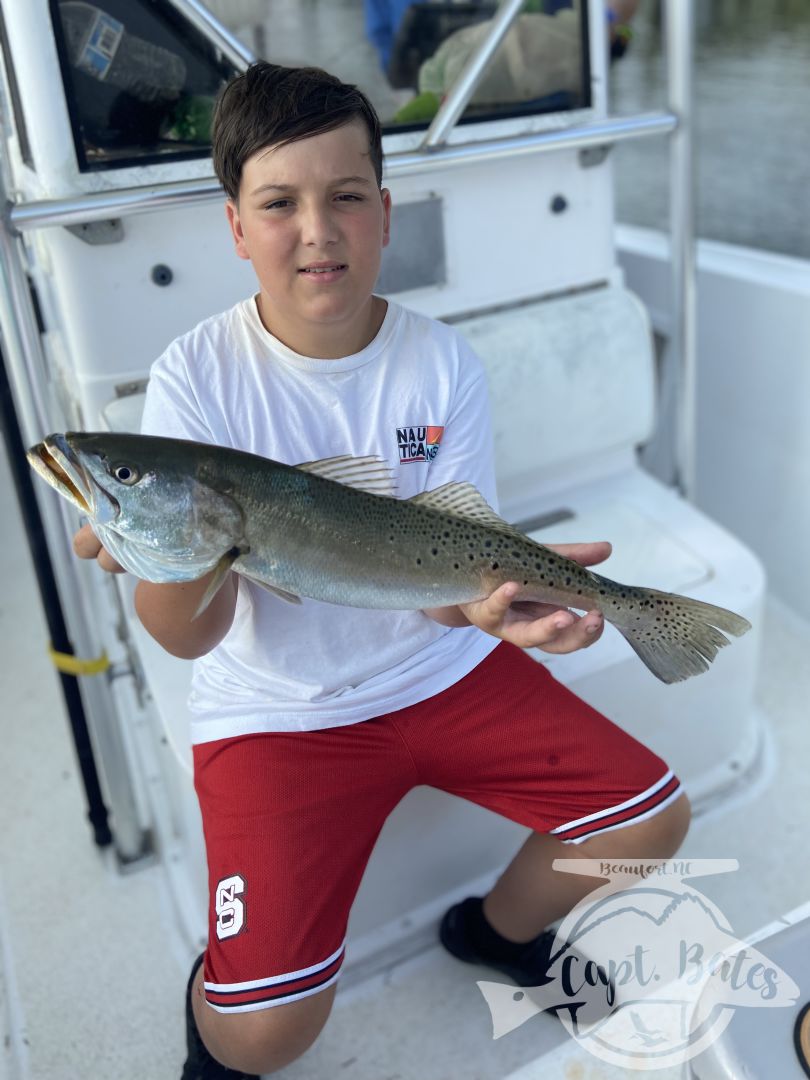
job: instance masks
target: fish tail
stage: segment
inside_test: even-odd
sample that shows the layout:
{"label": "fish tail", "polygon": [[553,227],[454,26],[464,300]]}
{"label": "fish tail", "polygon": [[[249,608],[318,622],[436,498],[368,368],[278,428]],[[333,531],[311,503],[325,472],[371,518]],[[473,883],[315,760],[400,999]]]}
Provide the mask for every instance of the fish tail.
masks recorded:
{"label": "fish tail", "polygon": [[664,683],[674,683],[706,671],[720,649],[730,643],[727,634],[737,637],[748,631],[752,626],[746,619],[726,609],[679,595],[645,589],[638,592],[644,615],[614,620],[606,613],[647,667]]}

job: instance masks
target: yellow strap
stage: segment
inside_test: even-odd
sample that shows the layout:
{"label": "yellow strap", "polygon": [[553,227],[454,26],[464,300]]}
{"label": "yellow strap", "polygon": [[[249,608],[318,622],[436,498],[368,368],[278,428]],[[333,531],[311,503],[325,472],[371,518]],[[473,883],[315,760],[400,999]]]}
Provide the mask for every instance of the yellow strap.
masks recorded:
{"label": "yellow strap", "polygon": [[71,654],[62,653],[49,646],[49,655],[56,668],[62,673],[75,676],[84,675],[96,675],[104,672],[109,669],[110,663],[105,650],[97,659],[84,660]]}

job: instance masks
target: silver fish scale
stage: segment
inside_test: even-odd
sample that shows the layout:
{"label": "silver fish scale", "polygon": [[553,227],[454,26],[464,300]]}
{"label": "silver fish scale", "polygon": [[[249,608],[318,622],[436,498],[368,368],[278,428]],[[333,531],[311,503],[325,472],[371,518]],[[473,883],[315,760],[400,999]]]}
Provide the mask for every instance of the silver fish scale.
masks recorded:
{"label": "silver fish scale", "polygon": [[[273,479],[273,499],[259,498],[247,488],[236,496],[248,512],[250,554],[240,560],[244,568],[285,590],[321,600],[353,606],[417,608],[455,604],[488,596],[499,584],[514,580],[525,586],[525,598],[589,608],[593,604],[595,578],[591,573],[527,538],[420,505],[336,485],[315,475],[302,473]],[[317,522],[313,517],[313,506],[318,505]]]}

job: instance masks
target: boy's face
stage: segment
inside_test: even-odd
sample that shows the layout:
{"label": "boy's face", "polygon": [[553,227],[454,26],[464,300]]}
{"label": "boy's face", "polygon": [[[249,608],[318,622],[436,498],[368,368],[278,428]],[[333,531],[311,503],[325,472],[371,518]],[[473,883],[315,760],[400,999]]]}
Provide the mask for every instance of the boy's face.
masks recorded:
{"label": "boy's face", "polygon": [[259,305],[264,324],[291,348],[306,355],[329,357],[348,355],[366,346],[380,326],[380,302],[371,295],[379,271],[382,249],[389,241],[390,193],[379,189],[369,155],[369,137],[364,124],[359,120],[318,135],[256,152],[243,166],[238,204],[228,200],[227,211],[239,257],[251,260],[261,287]]}

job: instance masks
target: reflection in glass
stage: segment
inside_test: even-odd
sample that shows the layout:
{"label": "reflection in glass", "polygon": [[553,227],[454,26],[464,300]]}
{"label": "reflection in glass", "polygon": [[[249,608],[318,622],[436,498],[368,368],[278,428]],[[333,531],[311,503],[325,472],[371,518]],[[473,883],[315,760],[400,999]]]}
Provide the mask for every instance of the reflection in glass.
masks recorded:
{"label": "reflection in glass", "polygon": [[[387,130],[408,130],[427,126],[472,51],[480,44],[498,7],[497,0],[272,0],[256,0],[250,16],[251,0],[240,0],[238,18],[230,0],[207,0],[213,12],[247,43],[265,42],[265,59],[284,64],[315,64],[362,88],[376,106]],[[585,17],[580,0],[528,0],[518,21],[498,51],[463,120],[467,121],[586,107],[590,102]]]}
{"label": "reflection in glass", "polygon": [[169,3],[134,2],[130,0],[98,0],[98,4],[76,0],[51,0],[51,10],[79,166],[83,170],[142,163],[171,156],[178,157],[204,156],[209,152],[211,114],[218,89],[236,72],[196,30],[185,23]]}

